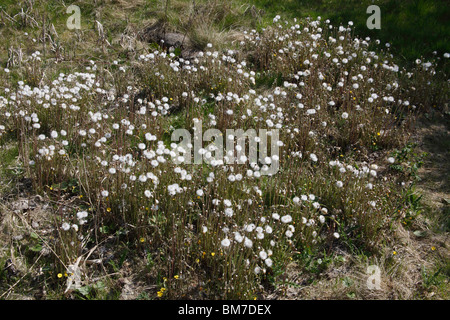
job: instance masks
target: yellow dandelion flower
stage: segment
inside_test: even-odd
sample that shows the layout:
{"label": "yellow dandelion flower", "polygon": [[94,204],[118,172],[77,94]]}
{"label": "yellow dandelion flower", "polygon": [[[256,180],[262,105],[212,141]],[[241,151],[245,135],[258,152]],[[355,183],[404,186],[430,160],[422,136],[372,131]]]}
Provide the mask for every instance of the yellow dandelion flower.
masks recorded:
{"label": "yellow dandelion flower", "polygon": [[395,251],[393,251],[393,255],[396,255],[398,253]]}
{"label": "yellow dandelion flower", "polygon": [[162,291],[158,291],[157,294],[158,297],[162,297],[163,296],[163,292]]}
{"label": "yellow dandelion flower", "polygon": [[62,273],[58,273],[57,277],[60,278],[62,278]]}

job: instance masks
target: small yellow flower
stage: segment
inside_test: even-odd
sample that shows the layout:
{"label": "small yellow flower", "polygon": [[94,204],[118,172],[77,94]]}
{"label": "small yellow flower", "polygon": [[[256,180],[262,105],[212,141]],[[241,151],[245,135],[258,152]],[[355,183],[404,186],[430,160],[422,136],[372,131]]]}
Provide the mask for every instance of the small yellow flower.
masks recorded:
{"label": "small yellow flower", "polygon": [[395,251],[393,251],[393,255],[396,255],[398,253]]}
{"label": "small yellow flower", "polygon": [[215,253],[213,252],[212,251],[211,256],[215,256]]}
{"label": "small yellow flower", "polygon": [[145,238],[141,237],[140,240],[141,243],[145,242]]}
{"label": "small yellow flower", "polygon": [[164,292],[166,291],[166,288],[160,288],[162,289],[159,291]]}
{"label": "small yellow flower", "polygon": [[62,273],[58,273],[57,277],[60,278],[62,278]]}
{"label": "small yellow flower", "polygon": [[379,132],[376,134],[379,136],[382,134]]}
{"label": "small yellow flower", "polygon": [[433,245],[431,248],[432,251],[435,251],[436,249],[435,245],[434,247]]}
{"label": "small yellow flower", "polygon": [[158,297],[162,297],[163,296],[163,292],[162,291],[158,291],[157,294]]}
{"label": "small yellow flower", "polygon": [[107,212],[111,212],[111,208],[109,206],[107,209]]}
{"label": "small yellow flower", "polygon": [[179,279],[179,275],[175,275],[174,277],[175,279]]}

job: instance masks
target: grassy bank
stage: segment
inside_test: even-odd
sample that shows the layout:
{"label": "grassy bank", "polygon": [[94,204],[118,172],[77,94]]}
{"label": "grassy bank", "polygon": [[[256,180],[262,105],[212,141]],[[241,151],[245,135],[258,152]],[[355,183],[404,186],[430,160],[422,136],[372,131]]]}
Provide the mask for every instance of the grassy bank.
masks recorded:
{"label": "grassy bank", "polygon": [[[447,299],[449,274],[447,205],[422,201],[434,191],[425,183],[418,193],[417,184],[428,164],[437,182],[447,169],[426,161],[427,154],[438,160],[448,133],[448,57],[441,51],[433,59],[417,61],[417,55],[429,55],[428,49],[444,50],[447,44],[418,31],[413,41],[403,37],[424,28],[442,36],[447,31],[439,25],[410,23],[430,17],[442,19],[439,1],[402,2],[392,9],[393,0],[382,2],[382,30],[365,33],[365,2],[295,2],[189,1],[105,1],[11,1],[2,7],[0,29],[4,42],[0,49],[0,151],[1,168],[0,241],[0,299],[300,299],[307,298],[370,299]],[[240,153],[242,145],[224,149],[219,140],[236,141],[238,134],[226,131],[239,128],[245,130],[274,129],[271,149],[280,153],[262,156],[251,163]],[[187,148],[171,138],[178,128],[192,133],[196,124],[204,132],[221,132],[211,145],[204,140],[203,164],[189,164]],[[71,3],[80,6],[81,30],[68,30],[66,8]],[[377,266],[382,278],[378,291],[367,286],[368,266]],[[438,127],[417,131],[418,119],[439,120]],[[383,42],[391,42],[391,50],[405,50],[392,58]],[[277,173],[267,176],[270,165],[280,164]],[[439,197],[447,198],[447,189],[444,183]],[[232,155],[244,163],[229,163]]]}
{"label": "grassy bank", "polygon": [[[325,19],[329,18],[335,24],[346,24],[350,21],[354,21],[355,33],[364,36],[368,36],[374,39],[379,39],[383,44],[387,43],[391,44],[391,52],[406,62],[411,62],[421,57],[430,58],[434,56],[433,52],[436,51],[440,54],[450,51],[450,26],[448,22],[450,15],[450,8],[446,1],[423,0],[403,1],[393,0],[367,1],[336,1],[330,0],[326,1],[285,1],[255,0],[254,3],[265,10],[269,17],[273,17],[281,12],[292,17],[321,16]],[[365,10],[372,4],[379,5],[381,12],[381,29],[369,30],[365,24],[369,16]]]}

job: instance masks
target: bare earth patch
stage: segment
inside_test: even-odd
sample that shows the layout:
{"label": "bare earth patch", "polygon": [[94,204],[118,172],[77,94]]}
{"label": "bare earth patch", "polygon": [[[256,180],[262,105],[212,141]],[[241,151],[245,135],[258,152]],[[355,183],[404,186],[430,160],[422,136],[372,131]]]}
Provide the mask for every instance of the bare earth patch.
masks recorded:
{"label": "bare earth patch", "polygon": [[442,212],[444,217],[448,215],[450,196],[450,162],[448,161],[450,154],[450,118],[448,112],[443,115],[439,114],[432,115],[430,120],[425,118],[418,124],[416,139],[419,149],[429,154],[424,167],[420,169],[419,174],[422,180],[417,184],[417,190],[424,195],[424,199],[427,203],[436,212]]}

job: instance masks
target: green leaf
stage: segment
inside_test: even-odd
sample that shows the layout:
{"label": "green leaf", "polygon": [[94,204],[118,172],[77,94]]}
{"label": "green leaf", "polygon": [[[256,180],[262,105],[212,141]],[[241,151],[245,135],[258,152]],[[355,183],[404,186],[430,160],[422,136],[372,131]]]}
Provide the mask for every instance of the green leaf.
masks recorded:
{"label": "green leaf", "polygon": [[106,288],[105,284],[101,281],[99,281],[95,283],[92,287],[97,290],[104,290]]}
{"label": "green leaf", "polygon": [[343,283],[344,287],[350,287],[353,283],[353,282],[350,278],[346,277],[343,279]]}
{"label": "green leaf", "polygon": [[175,48],[174,53],[176,56],[180,56],[181,54],[181,49],[179,48]]}
{"label": "green leaf", "polygon": [[39,237],[37,233],[33,232],[30,234],[30,237],[37,240],[38,238],[39,240]]}
{"label": "green leaf", "polygon": [[42,245],[39,244],[33,247],[30,247],[29,249],[34,252],[40,252],[42,249]]}
{"label": "green leaf", "polygon": [[108,226],[103,226],[99,228],[99,231],[102,233],[106,234],[110,231],[109,230]]}
{"label": "green leaf", "polygon": [[87,296],[89,293],[91,289],[91,287],[89,286],[84,286],[82,287],[81,287],[77,289],[82,295]]}
{"label": "green leaf", "polygon": [[353,292],[349,292],[351,293],[347,293],[347,297],[352,298],[350,299],[354,299],[356,296],[357,295]]}

